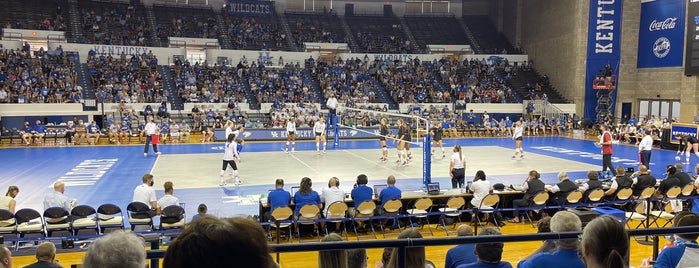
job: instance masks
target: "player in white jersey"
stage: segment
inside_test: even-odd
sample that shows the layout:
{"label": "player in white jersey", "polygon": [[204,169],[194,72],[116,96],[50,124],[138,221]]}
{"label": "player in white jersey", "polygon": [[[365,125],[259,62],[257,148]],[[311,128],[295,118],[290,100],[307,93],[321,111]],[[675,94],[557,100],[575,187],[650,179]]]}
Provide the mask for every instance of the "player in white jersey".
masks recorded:
{"label": "player in white jersey", "polygon": [[237,145],[235,141],[235,134],[232,133],[228,135],[227,140],[224,147],[224,152],[222,164],[222,169],[220,175],[220,186],[224,186],[225,182],[224,177],[226,169],[229,165],[233,170],[233,176],[232,176],[234,180],[236,185],[242,184],[238,176],[238,170],[236,162],[238,158]]}
{"label": "player in white jersey", "polygon": [[321,118],[320,116],[319,120],[314,123],[313,129],[315,134],[316,148],[317,153],[320,154],[320,143],[322,140],[323,144],[323,153],[326,153],[327,140],[326,137],[326,125],[322,116]]}
{"label": "player in white jersey", "polygon": [[512,139],[516,141],[516,147],[514,155],[511,157],[514,159],[516,158],[518,154],[520,159],[524,157],[524,152],[522,148],[522,139],[523,131],[524,127],[522,125],[522,121],[521,120],[516,123],[514,133]]}
{"label": "player in white jersey", "polygon": [[295,150],[295,144],[296,124],[294,117],[290,117],[287,122],[286,126],[286,130],[288,134],[287,136],[287,140],[285,150],[288,154],[289,145],[291,144],[291,151],[294,152]]}
{"label": "player in white jersey", "polygon": [[[225,136],[223,137],[227,137],[232,133],[233,133],[234,122],[230,121],[232,120],[227,120],[225,124]],[[238,134],[236,133],[235,135],[237,136]]]}

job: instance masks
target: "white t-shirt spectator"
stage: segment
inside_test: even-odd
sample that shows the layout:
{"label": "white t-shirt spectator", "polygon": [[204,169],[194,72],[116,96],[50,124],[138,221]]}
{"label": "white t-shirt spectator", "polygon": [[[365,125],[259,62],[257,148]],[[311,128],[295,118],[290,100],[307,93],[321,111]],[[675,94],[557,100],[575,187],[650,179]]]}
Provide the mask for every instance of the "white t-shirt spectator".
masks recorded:
{"label": "white t-shirt spectator", "polygon": [[[473,193],[473,197],[471,201],[471,203],[474,207],[478,207],[481,203],[484,198],[490,193],[492,189],[492,185],[486,180],[479,180],[472,183],[470,188],[469,190]],[[491,207],[482,207],[479,209],[491,209]]]}
{"label": "white t-shirt spectator", "polygon": [[153,207],[151,207],[151,202],[155,202],[158,201],[155,191],[152,187],[146,184],[141,184],[135,188],[133,195],[133,200],[131,201],[135,201],[144,203],[149,206],[149,208],[153,209]]}
{"label": "white t-shirt spectator", "polygon": [[335,202],[339,201],[344,202],[345,196],[345,195],[344,191],[343,191],[337,187],[330,187],[332,188],[327,188],[323,190],[321,200],[325,205],[324,210],[324,215],[328,216],[327,215],[327,210],[330,205]]}
{"label": "white t-shirt spectator", "polygon": [[158,205],[160,208],[164,208],[173,205],[180,205],[179,199],[170,194],[166,194],[157,201]]}

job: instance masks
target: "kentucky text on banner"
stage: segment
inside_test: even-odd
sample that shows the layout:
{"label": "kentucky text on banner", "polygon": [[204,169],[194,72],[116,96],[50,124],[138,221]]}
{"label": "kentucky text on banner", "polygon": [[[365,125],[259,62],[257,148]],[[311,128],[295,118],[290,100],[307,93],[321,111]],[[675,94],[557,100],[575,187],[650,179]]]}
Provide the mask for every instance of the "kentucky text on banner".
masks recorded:
{"label": "kentucky text on banner", "polygon": [[638,58],[637,63],[637,68],[676,67],[681,67],[683,62],[685,19],[685,0],[643,0],[641,7],[641,15],[639,33]]}
{"label": "kentucky text on banner", "polygon": [[[621,40],[622,0],[592,0],[590,3],[587,52],[586,69],[584,117],[595,120],[597,116],[596,110],[598,103],[597,95],[599,88],[607,88],[601,90],[609,90],[611,101],[609,104],[611,112],[613,113],[616,96],[616,84],[620,59]],[[598,90],[593,89],[594,85]]]}

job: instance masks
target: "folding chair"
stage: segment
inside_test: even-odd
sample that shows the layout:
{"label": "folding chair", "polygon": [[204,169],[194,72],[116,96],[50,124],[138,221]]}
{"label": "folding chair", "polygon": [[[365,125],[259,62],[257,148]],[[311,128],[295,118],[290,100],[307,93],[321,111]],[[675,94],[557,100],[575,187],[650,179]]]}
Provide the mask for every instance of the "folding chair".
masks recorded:
{"label": "folding chair", "polygon": [[[649,216],[655,219],[648,225],[656,224],[656,226],[660,227],[657,221],[660,218],[665,219],[666,221],[662,228],[670,224],[675,215],[674,214],[676,210],[682,211],[681,200],[674,199],[682,193],[682,189],[678,186],[675,186],[667,190],[665,196],[659,203],[658,209],[651,210]],[[675,209],[678,205],[679,203],[679,209]]]}
{"label": "folding chair", "polygon": [[185,210],[179,205],[171,205],[162,209],[161,213],[160,224],[160,230],[173,229],[180,229],[184,228],[185,224]]}
{"label": "folding chair", "polygon": [[461,210],[465,204],[465,198],[458,196],[454,196],[449,198],[445,207],[438,210],[443,213],[440,216],[440,220],[443,228],[444,228],[446,235],[449,235],[450,233],[446,226],[446,217],[454,218],[453,223],[453,228],[455,228],[458,220],[459,223],[461,223]]}
{"label": "folding chair", "polygon": [[[272,233],[271,231],[273,228],[281,231],[282,228],[288,228],[288,239],[291,244],[292,240],[292,232],[291,228],[292,222],[280,222],[285,221],[290,219],[293,214],[293,210],[291,208],[284,206],[286,207],[278,207],[273,210],[271,214],[270,223],[268,226],[269,239],[272,240]],[[277,221],[280,223],[277,225]],[[278,233],[281,235],[281,232]]]}
{"label": "folding chair", "polygon": [[[394,216],[392,226],[397,226],[397,228],[401,228],[400,223],[398,219],[398,215],[399,215],[402,208],[402,201],[399,199],[393,199],[386,202],[383,206],[383,216]],[[387,219],[383,219],[381,224],[382,234],[385,239],[386,235],[384,228],[386,228],[385,224],[389,221]]]}
{"label": "folding chair", "polygon": [[96,217],[97,212],[93,207],[86,205],[79,205],[71,210],[71,215],[73,219],[72,224],[73,235],[78,235],[80,230],[94,230],[95,234],[99,234],[98,223]]}
{"label": "folding chair", "polygon": [[583,196],[583,192],[579,190],[577,190],[569,193],[568,194],[566,197],[566,204],[575,204],[579,203]]}
{"label": "folding chair", "polygon": [[[690,183],[682,187],[682,196],[690,196],[694,194],[694,192],[695,188],[694,183]],[[686,199],[684,200],[683,201],[683,207],[690,207],[693,199]]]}
{"label": "folding chair", "polygon": [[[348,240],[348,234],[346,228],[346,224],[344,218],[346,218],[347,214],[348,207],[346,203],[341,201],[336,201],[328,206],[326,218],[326,222],[331,223],[341,224],[347,240]],[[325,232],[328,234],[328,229],[326,224]]]}
{"label": "folding chair", "polygon": [[72,224],[72,220],[69,212],[65,208],[59,207],[51,207],[44,210],[43,216],[46,222],[45,225],[46,233],[48,237],[52,236],[53,232],[60,231],[64,231],[72,234],[72,230],[71,226]]}
{"label": "folding chair", "polygon": [[132,232],[139,226],[145,226],[149,230],[153,230],[153,217],[150,213],[150,208],[144,203],[135,201],[128,204],[127,209],[129,213],[129,219],[128,221],[131,227]]}
{"label": "folding chair", "polygon": [[[616,196],[615,201],[628,201],[632,196],[633,192],[631,188],[626,187],[626,188],[619,189],[616,193]],[[621,203],[616,203],[613,205],[618,207],[622,210],[627,210],[625,209],[624,209],[627,205],[628,202],[625,202]],[[649,195],[647,198],[651,197]],[[645,189],[644,192],[642,193],[645,193]],[[643,196],[643,194],[640,195]]]}
{"label": "folding chair", "polygon": [[408,210],[409,217],[408,217],[411,227],[414,224],[412,220],[414,218],[418,219],[418,225],[422,228],[425,224],[420,223],[419,219],[424,219],[428,228],[430,235],[434,235],[433,234],[429,221],[428,213],[433,204],[432,200],[426,197],[422,197],[424,198],[417,199],[414,204],[412,209]]}
{"label": "folding chair", "polygon": [[299,239],[299,242],[301,242],[301,238],[300,231],[302,225],[312,225],[315,233],[318,237],[318,241],[321,242],[321,238],[317,222],[313,221],[314,220],[320,219],[320,208],[315,204],[307,204],[300,208],[298,217],[296,223],[297,223],[296,227],[297,235]]}
{"label": "folding chair", "polygon": [[589,204],[593,203],[600,202],[604,196],[605,191],[603,189],[599,188],[591,190],[589,193],[588,192],[586,203],[590,203]]}
{"label": "folding chair", "polygon": [[44,235],[44,221],[41,215],[38,211],[32,209],[26,208],[25,209],[21,209],[15,213],[15,216],[17,228],[17,233],[18,237],[23,237],[28,234],[39,234]]}
{"label": "folding chair", "polygon": [[646,207],[647,205],[645,201],[639,200],[641,202],[636,202],[636,203],[633,207],[632,211],[628,212],[625,212],[626,222],[628,228],[631,229],[631,227],[630,223],[632,220],[639,221],[640,221],[635,228],[636,228],[640,227],[647,218],[646,214],[645,216],[646,211]]}
{"label": "folding chair", "polygon": [[0,209],[0,234],[7,235],[9,234],[16,235],[17,231],[17,226],[15,216],[11,211],[3,209]]}
{"label": "folding chair", "polygon": [[375,239],[377,238],[373,224],[371,222],[373,216],[375,215],[376,205],[373,200],[368,200],[359,204],[356,208],[355,214],[353,218],[354,223],[353,224],[354,231],[358,241],[360,237],[357,230],[357,222],[363,222],[368,221],[374,238]]}
{"label": "folding chair", "polygon": [[124,230],[124,219],[122,211],[119,207],[113,204],[103,204],[98,207],[97,212],[97,220],[100,232],[100,233],[104,234],[107,229],[111,229]]}
{"label": "folding chair", "polygon": [[[535,195],[530,202],[529,206],[543,206],[545,205],[549,198],[549,194],[545,191],[541,191],[536,194]],[[529,215],[530,209],[525,215],[526,219],[529,221],[533,228],[535,228],[535,226],[532,219]],[[535,211],[540,212],[537,210],[533,210]]]}
{"label": "folding chair", "polygon": [[[486,218],[482,221],[485,221],[485,225],[487,225],[488,214],[494,213],[496,211],[480,211],[480,209],[495,209],[500,200],[500,196],[494,193],[490,194],[486,195],[481,202],[478,209],[475,210],[475,216],[477,221],[477,225],[482,225],[482,222],[480,217],[480,213],[484,213]],[[498,225],[497,221],[493,215],[495,225]]]}

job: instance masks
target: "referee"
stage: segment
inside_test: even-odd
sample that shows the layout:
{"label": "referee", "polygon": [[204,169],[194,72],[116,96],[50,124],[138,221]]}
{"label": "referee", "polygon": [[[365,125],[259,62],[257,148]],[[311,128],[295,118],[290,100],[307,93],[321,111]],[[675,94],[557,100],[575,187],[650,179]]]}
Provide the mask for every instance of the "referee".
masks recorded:
{"label": "referee", "polygon": [[650,130],[645,130],[644,135],[645,133],[645,135],[640,142],[638,146],[641,164],[647,167],[649,167],[652,145],[653,145],[653,141]]}
{"label": "referee", "polygon": [[336,110],[338,103],[338,101],[334,93],[331,93],[328,99],[327,98],[326,106],[329,110],[329,114],[328,118],[329,118],[328,123],[331,125],[335,124]]}

